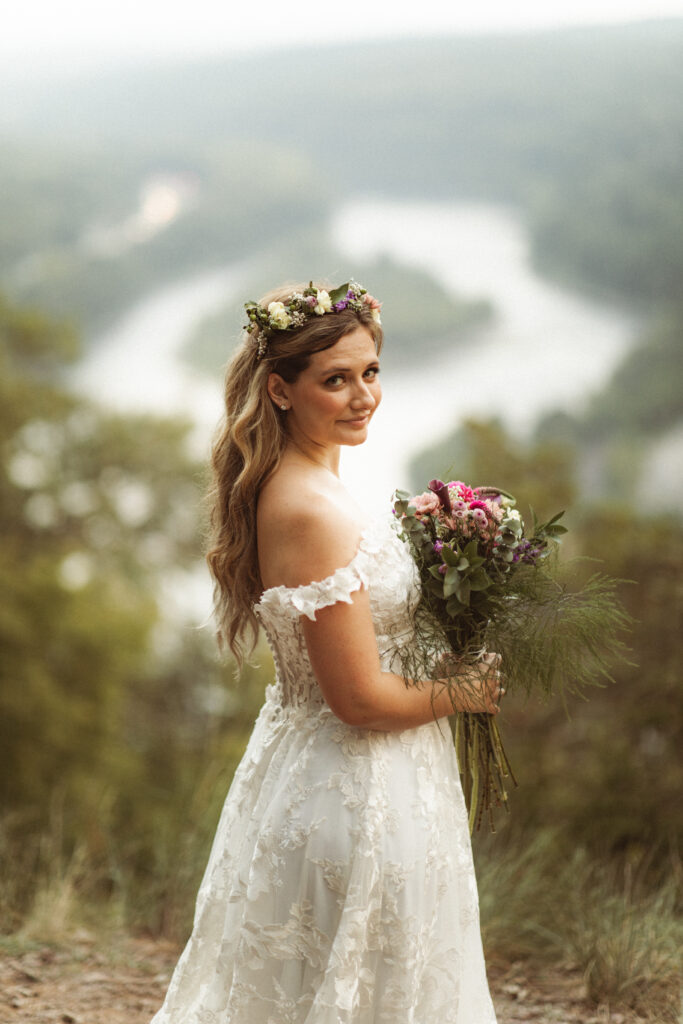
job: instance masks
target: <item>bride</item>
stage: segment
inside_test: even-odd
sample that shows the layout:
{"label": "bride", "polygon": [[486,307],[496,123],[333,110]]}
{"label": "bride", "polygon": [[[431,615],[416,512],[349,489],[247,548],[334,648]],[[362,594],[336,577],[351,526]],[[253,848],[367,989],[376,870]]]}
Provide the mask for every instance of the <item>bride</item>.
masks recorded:
{"label": "bride", "polygon": [[[228,794],[197,901],[193,931],[153,1024],[495,1024],[481,945],[477,893],[466,814],[450,731],[435,720],[454,711],[445,689],[432,701],[431,681],[408,685],[398,673],[397,648],[410,641],[413,614],[419,595],[416,569],[389,516],[368,522],[338,480],[340,446],[362,444],[381,399],[379,357],[383,340],[378,302],[354,281],[330,292],[319,286],[280,289],[247,306],[249,325],[226,374],[226,417],[213,449],[212,544],[208,559],[215,581],[220,636],[240,661],[263,627],[277,670]],[[462,709],[497,713],[502,687],[494,654],[484,664],[463,671]]]}

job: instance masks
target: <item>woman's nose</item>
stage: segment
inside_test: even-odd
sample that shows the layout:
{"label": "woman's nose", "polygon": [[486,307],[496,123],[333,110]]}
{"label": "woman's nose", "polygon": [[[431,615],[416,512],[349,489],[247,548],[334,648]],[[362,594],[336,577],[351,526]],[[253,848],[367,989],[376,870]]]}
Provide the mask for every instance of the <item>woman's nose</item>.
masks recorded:
{"label": "woman's nose", "polygon": [[352,403],[357,407],[365,407],[374,408],[376,401],[374,396],[367,383],[363,380],[359,380],[356,385],[352,399]]}

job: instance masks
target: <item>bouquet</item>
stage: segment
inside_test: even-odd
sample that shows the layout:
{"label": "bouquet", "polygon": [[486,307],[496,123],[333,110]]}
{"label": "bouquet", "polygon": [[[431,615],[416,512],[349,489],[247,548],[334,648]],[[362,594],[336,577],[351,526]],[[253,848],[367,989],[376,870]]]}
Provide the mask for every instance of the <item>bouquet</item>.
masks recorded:
{"label": "bouquet", "polygon": [[617,633],[629,620],[614,597],[615,580],[595,574],[578,590],[571,591],[552,555],[565,528],[560,522],[563,512],[540,524],[535,515],[528,535],[513,495],[493,487],[471,487],[461,481],[432,480],[427,491],[413,497],[401,490],[394,494],[394,512],[419,571],[422,591],[416,615],[415,643],[401,650],[403,672],[407,679],[440,678],[449,691],[454,709],[454,736],[464,793],[469,810],[470,831],[479,826],[485,812],[494,831],[493,806],[507,806],[507,779],[516,785],[494,715],[456,710],[463,698],[463,672],[443,672],[445,660],[460,666],[476,664],[490,650],[501,655],[507,691],[519,686],[529,692],[540,689],[546,696],[558,688],[564,693],[609,676],[609,661],[624,650]]}

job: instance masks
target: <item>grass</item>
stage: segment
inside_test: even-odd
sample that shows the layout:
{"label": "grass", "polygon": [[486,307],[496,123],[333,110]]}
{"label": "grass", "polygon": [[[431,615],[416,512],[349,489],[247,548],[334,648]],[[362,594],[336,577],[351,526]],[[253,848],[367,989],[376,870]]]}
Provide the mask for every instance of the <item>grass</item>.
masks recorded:
{"label": "grass", "polygon": [[[508,963],[525,958],[534,965],[559,965],[581,970],[588,999],[610,1013],[628,1009],[657,1024],[681,1024],[680,950],[683,946],[683,922],[680,911],[682,868],[679,858],[671,856],[666,868],[654,870],[644,856],[597,860],[580,849],[568,850],[558,834],[548,830],[533,837],[504,830],[496,836],[477,836],[475,849],[483,936],[487,956]],[[156,851],[145,850],[146,870],[140,871],[140,851],[113,837],[110,842],[116,849],[116,870],[94,860],[82,846],[65,856],[58,822],[50,834],[27,839],[6,827],[0,834],[0,918],[3,922],[1,947],[29,947],[38,942],[59,945],[82,933],[109,940],[127,932],[158,935],[182,943],[190,923],[196,889],[208,855],[210,831],[199,837],[195,815],[175,817],[176,828],[158,829]],[[214,779],[206,782],[211,797]]]}
{"label": "grass", "polygon": [[679,1024],[681,1017],[681,950],[683,946],[683,921],[680,910],[682,868],[679,858],[671,856],[668,870],[651,871],[645,856],[597,861],[580,849],[567,851],[556,834],[547,832],[530,842],[512,838],[496,849],[495,840],[480,850],[477,858],[483,938],[488,954],[511,959],[522,957],[579,968],[582,973],[589,1000],[610,1010],[629,1009],[658,1024]]}

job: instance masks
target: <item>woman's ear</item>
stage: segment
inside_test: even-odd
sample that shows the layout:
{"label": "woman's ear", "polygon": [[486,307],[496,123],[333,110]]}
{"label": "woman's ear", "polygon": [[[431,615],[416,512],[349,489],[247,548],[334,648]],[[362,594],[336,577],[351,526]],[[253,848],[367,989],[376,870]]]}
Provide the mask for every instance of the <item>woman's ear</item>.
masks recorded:
{"label": "woman's ear", "polygon": [[268,395],[276,406],[280,409],[284,411],[290,408],[289,389],[287,384],[279,374],[275,373],[271,373],[268,377],[267,384]]}

